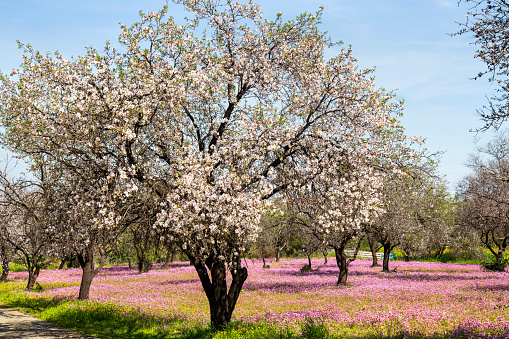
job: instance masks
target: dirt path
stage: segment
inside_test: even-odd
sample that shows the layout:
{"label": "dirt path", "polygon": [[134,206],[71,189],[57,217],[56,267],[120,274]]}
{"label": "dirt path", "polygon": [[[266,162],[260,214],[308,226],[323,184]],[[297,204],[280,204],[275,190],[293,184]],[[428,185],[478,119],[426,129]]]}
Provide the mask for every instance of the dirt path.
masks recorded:
{"label": "dirt path", "polygon": [[58,339],[63,338],[76,339],[93,338],[79,333],[71,332],[56,325],[51,324],[14,310],[0,307],[0,339],[22,338],[35,339]]}

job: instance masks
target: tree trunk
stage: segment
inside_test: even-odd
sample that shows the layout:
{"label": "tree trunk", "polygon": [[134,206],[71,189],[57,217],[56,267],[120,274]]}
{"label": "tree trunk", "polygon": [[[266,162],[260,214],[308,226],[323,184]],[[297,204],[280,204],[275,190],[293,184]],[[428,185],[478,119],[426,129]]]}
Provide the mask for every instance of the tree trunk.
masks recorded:
{"label": "tree trunk", "polygon": [[275,261],[278,262],[280,261],[281,255],[282,250],[286,247],[287,244],[285,243],[284,245],[280,247],[276,245],[275,248]]}
{"label": "tree trunk", "polygon": [[309,270],[311,271],[312,267],[311,261],[311,257],[308,253],[307,257],[308,259]]}
{"label": "tree trunk", "polygon": [[354,251],[353,258],[347,260],[347,257],[344,251],[348,243],[352,238],[352,236],[344,238],[339,245],[334,247],[335,252],[336,260],[339,270],[337,285],[346,285],[347,283],[348,271],[350,263],[355,260],[360,248],[363,237],[360,238]]}
{"label": "tree trunk", "polygon": [[152,268],[153,266],[151,261],[142,253],[140,257],[140,255],[138,255],[139,262],[138,260],[138,271],[140,274],[149,272]]}
{"label": "tree trunk", "polygon": [[328,255],[327,251],[325,251],[322,253],[324,257],[324,264],[325,266],[328,262]]}
{"label": "tree trunk", "polygon": [[192,253],[188,252],[186,254],[190,259],[198,274],[203,287],[208,298],[211,322],[211,327],[215,329],[220,330],[227,326],[230,322],[232,314],[244,283],[248,276],[246,267],[240,267],[240,256],[236,261],[236,269],[230,269],[232,277],[232,282],[228,291],[226,276],[226,267],[225,263],[214,255],[210,255],[204,262],[196,257],[194,257]]}
{"label": "tree trunk", "polygon": [[64,268],[66,262],[66,258],[64,257],[61,261],[58,269],[60,270]]}
{"label": "tree trunk", "polygon": [[173,261],[173,250],[172,252],[168,252],[167,255],[166,259],[164,263],[161,267],[163,269],[167,269],[169,266]]}
{"label": "tree trunk", "polygon": [[278,247],[276,245],[275,252],[275,261],[278,262],[280,261],[280,251]]}
{"label": "tree trunk", "polygon": [[371,267],[375,267],[379,266],[378,261],[377,253],[377,249],[376,249],[373,237],[368,233],[367,237],[368,243],[372,257],[372,263]]}
{"label": "tree trunk", "polygon": [[89,299],[89,294],[92,281],[95,275],[94,274],[94,266],[92,261],[87,260],[82,268],[83,273],[82,274],[78,299],[81,300],[85,300]]}
{"label": "tree trunk", "polygon": [[389,263],[390,255],[392,248],[390,244],[391,243],[385,243],[384,246],[384,251],[383,266],[383,270],[381,271],[388,273],[389,271]]}
{"label": "tree trunk", "polygon": [[9,272],[9,265],[10,261],[7,253],[5,248],[1,248],[2,252],[1,254],[2,260],[2,274],[0,277],[0,281],[7,281],[8,276]]}
{"label": "tree trunk", "polygon": [[27,284],[26,289],[26,291],[30,291],[34,289],[35,284],[40,272],[40,266],[36,265],[34,266],[32,266],[28,267],[28,273],[29,275]]}
{"label": "tree trunk", "polygon": [[89,246],[84,252],[77,255],[80,265],[82,269],[82,276],[78,298],[80,300],[85,300],[89,299],[89,294],[92,281],[97,274],[102,268],[104,264],[104,259],[101,255],[100,259],[100,263],[98,267],[94,269],[94,263],[95,259],[94,254],[94,250],[93,246]]}
{"label": "tree trunk", "polygon": [[337,285],[343,285],[343,286],[347,284],[348,268],[347,256],[344,252],[344,246],[340,247],[336,247],[334,248],[335,252],[336,260],[339,270]]}

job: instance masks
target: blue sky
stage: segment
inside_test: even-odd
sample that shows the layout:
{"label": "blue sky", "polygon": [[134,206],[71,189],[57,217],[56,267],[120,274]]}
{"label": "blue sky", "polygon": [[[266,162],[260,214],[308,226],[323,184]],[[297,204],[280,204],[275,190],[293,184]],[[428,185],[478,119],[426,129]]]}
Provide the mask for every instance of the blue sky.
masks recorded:
{"label": "blue sky", "polygon": [[[427,138],[426,147],[431,151],[443,151],[439,172],[449,181],[452,192],[457,182],[470,171],[464,164],[475,149],[474,139],[478,139],[481,144],[489,140],[494,133],[477,134],[468,131],[483,126],[475,112],[486,103],[486,95],[491,95],[496,89],[485,80],[469,80],[486,67],[473,57],[476,47],[471,45],[472,39],[466,36],[451,37],[447,34],[457,31],[459,27],[457,23],[465,20],[467,8],[464,3],[458,7],[456,0],[257,0],[265,16],[273,19],[278,12],[282,12],[284,18],[289,19],[304,11],[315,12],[320,6],[324,7],[322,30],[328,31],[333,40],[340,40],[353,47],[353,52],[362,68],[376,67],[376,84],[390,90],[396,90],[397,96],[405,102],[403,121],[407,134]],[[40,51],[59,51],[66,57],[84,53],[84,47],[93,46],[100,49],[106,40],[115,41],[120,31],[119,22],[127,25],[138,21],[138,11],[157,11],[167,2],[162,0],[90,0],[86,1],[52,0],[25,0],[21,1],[0,1],[0,69],[4,74],[21,64],[21,54],[17,47],[16,40],[30,44]],[[170,13],[176,17],[181,16],[180,6],[170,3]]]}

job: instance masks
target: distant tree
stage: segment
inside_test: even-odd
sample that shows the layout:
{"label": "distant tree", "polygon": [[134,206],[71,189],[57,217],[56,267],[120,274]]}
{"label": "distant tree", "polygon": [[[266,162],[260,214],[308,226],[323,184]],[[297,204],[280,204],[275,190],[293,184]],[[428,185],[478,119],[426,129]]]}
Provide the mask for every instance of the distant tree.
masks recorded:
{"label": "distant tree", "polygon": [[277,263],[280,260],[282,251],[288,246],[290,239],[295,233],[289,220],[289,215],[287,214],[286,207],[279,203],[275,204],[281,209],[278,213],[266,213],[261,216],[260,223],[261,232],[254,243],[253,248],[264,261],[264,267],[265,265],[265,258],[273,255]]}
{"label": "distant tree", "polygon": [[462,227],[473,230],[478,236],[483,245],[494,255],[494,262],[484,264],[487,269],[503,271],[507,263],[503,258],[509,244],[509,141],[505,134],[500,134],[493,141],[482,147],[478,147],[478,152],[471,156],[468,164],[473,173],[465,177],[459,186],[460,196],[462,201],[459,213],[459,222]]}
{"label": "distant tree", "polygon": [[436,207],[438,199],[436,182],[437,178],[429,175],[434,172],[425,172],[426,164],[421,167],[407,168],[408,174],[400,173],[386,176],[380,200],[383,211],[365,227],[365,231],[369,234],[384,247],[383,272],[389,272],[389,260],[391,251],[398,246],[403,247],[408,255],[417,249],[422,240],[427,223],[438,222],[439,217],[436,212]]}
{"label": "distant tree", "polygon": [[373,166],[369,166],[358,159],[349,159],[338,166],[339,171],[327,171],[328,179],[324,181],[314,181],[305,187],[292,193],[291,197],[288,201],[288,208],[294,216],[293,223],[299,224],[299,232],[308,245],[307,253],[313,253],[320,248],[320,242],[334,248],[339,271],[337,285],[347,285],[348,269],[353,259],[348,259],[345,253],[348,243],[360,234],[362,225],[368,222],[377,213],[382,211],[378,207],[379,203],[378,194],[381,183],[381,174],[375,171]]}
{"label": "distant tree", "polygon": [[56,206],[53,188],[53,178],[46,172],[47,168],[42,164],[34,173],[36,177],[32,179],[22,178],[10,178],[6,169],[0,171],[0,206],[2,210],[0,218],[0,247],[2,259],[3,272],[8,275],[8,264],[11,251],[18,255],[28,270],[28,278],[26,290],[33,290],[42,267],[54,259],[58,247],[56,243],[57,235],[53,226],[53,213]]}
{"label": "distant tree", "polygon": [[465,0],[468,6],[470,4],[466,22],[461,23],[463,29],[452,35],[471,35],[475,39],[474,44],[478,47],[473,57],[480,58],[488,68],[479,72],[475,79],[487,76],[490,82],[495,82],[498,86],[498,95],[489,99],[489,104],[481,109],[479,113],[485,124],[482,130],[486,130],[493,126],[497,130],[509,117],[509,19],[509,2],[505,0]]}
{"label": "distant tree", "polygon": [[436,180],[428,191],[427,200],[419,216],[419,220],[423,226],[420,241],[415,242],[421,245],[418,248],[421,252],[426,251],[428,254],[436,259],[441,260],[446,249],[450,249],[455,247],[457,228],[457,213],[458,201],[448,193],[445,183]]}

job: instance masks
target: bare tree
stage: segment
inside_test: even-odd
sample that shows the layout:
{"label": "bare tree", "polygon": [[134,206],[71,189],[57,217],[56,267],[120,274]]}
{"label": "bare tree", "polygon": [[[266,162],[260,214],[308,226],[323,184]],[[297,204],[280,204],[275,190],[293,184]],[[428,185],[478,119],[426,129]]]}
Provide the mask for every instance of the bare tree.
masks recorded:
{"label": "bare tree", "polygon": [[32,179],[22,178],[13,179],[8,177],[7,165],[4,170],[0,171],[0,204],[2,208],[0,230],[2,258],[6,258],[2,269],[8,274],[9,249],[18,254],[26,267],[29,275],[26,290],[32,290],[43,266],[52,261],[57,251],[56,236],[52,225],[55,205],[52,183],[54,179],[47,175],[45,165],[36,167],[34,173],[36,177]]}
{"label": "bare tree", "polygon": [[482,60],[487,67],[487,70],[481,70],[475,77],[475,79],[487,76],[490,82],[495,82],[498,86],[498,94],[489,99],[489,103],[478,111],[485,124],[480,130],[486,130],[493,126],[497,130],[509,117],[509,63],[508,59],[509,55],[509,2],[506,0],[464,0],[469,8],[466,22],[459,24],[462,26],[461,30],[453,35],[471,35],[475,39],[474,44],[478,47],[474,57]]}
{"label": "bare tree", "polygon": [[479,147],[477,153],[471,156],[468,164],[473,173],[464,178],[459,187],[462,202],[459,214],[459,220],[461,226],[475,231],[483,245],[494,255],[494,261],[484,266],[489,269],[503,271],[506,265],[504,255],[509,244],[509,145],[509,141],[504,134],[500,134],[494,140],[483,147]]}

